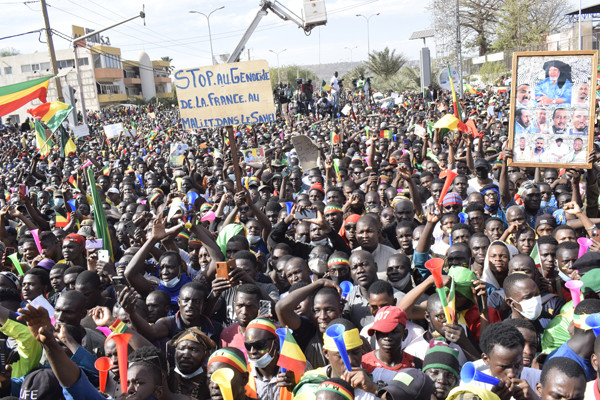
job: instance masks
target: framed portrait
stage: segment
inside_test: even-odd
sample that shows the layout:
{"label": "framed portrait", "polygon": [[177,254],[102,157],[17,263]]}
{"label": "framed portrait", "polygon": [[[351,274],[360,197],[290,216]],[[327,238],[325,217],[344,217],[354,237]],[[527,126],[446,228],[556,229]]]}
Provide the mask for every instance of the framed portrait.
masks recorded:
{"label": "framed portrait", "polygon": [[588,158],[593,146],[596,92],[597,50],[583,51],[537,52],[514,52],[510,101],[509,144],[513,151],[513,159],[509,161],[509,165],[529,167],[578,168],[591,168]]}

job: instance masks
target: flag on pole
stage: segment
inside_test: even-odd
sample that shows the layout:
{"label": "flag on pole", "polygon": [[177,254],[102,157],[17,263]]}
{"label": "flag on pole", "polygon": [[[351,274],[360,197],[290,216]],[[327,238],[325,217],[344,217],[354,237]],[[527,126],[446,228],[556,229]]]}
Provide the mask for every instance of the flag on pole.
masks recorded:
{"label": "flag on pole", "polygon": [[306,357],[295,340],[290,330],[286,328],[286,334],[284,342],[282,346],[277,364],[278,366],[294,372],[296,383],[298,382],[300,378],[304,373],[306,366]]}
{"label": "flag on pole", "polygon": [[69,222],[70,214],[69,217],[66,217],[61,214],[57,212],[56,211],[55,218],[55,227],[58,228],[63,228],[67,226]]}
{"label": "flag on pole", "polygon": [[37,119],[45,123],[52,132],[56,131],[72,110],[73,107],[61,102],[57,101],[42,104],[33,109],[28,109],[27,112]]}
{"label": "flag on pole", "polygon": [[462,115],[463,115],[461,107],[459,102],[458,102],[456,93],[449,65],[448,63],[447,66],[448,75],[451,87],[453,103],[454,113],[455,117],[461,121],[462,121]]}
{"label": "flag on pole", "polygon": [[76,146],[72,140],[63,126],[59,124],[59,129],[61,133],[60,140],[60,156],[63,158],[68,156],[72,153],[76,153]]}
{"label": "flag on pole", "polygon": [[68,181],[74,188],[78,189],[77,179],[73,176],[70,176],[68,180]]}
{"label": "flag on pole", "polygon": [[52,148],[52,142],[51,137],[46,138],[46,133],[44,128],[40,122],[36,119],[34,119],[34,123],[36,132],[36,139],[37,149],[43,157],[46,157],[50,152]]}
{"label": "flag on pole", "polygon": [[537,243],[536,244],[530,253],[530,257],[534,260],[536,268],[541,268],[541,259],[539,253],[539,249]]}
{"label": "flag on pole", "polygon": [[340,139],[337,133],[333,131],[331,133],[331,144],[333,145],[340,142]]}
{"label": "flag on pole", "polygon": [[96,235],[103,240],[103,249],[108,250],[111,260],[113,259],[113,254],[109,231],[105,213],[95,180],[93,171],[91,167],[87,167],[86,170],[90,192],[91,190],[92,204]]}
{"label": "flag on pole", "polygon": [[18,109],[32,100],[37,99],[44,103],[46,102],[46,97],[49,81],[54,76],[49,76],[33,80],[0,87],[0,117]]}
{"label": "flag on pole", "polygon": [[322,82],[322,90],[328,92],[332,89],[331,88],[329,84],[324,80]]}

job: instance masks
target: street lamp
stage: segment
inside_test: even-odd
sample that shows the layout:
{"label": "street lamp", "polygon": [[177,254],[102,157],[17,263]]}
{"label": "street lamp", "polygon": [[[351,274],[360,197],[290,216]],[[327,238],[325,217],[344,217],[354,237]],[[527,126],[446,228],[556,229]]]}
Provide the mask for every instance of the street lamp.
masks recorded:
{"label": "street lamp", "polygon": [[288,49],[284,49],[278,52],[277,52],[273,50],[269,50],[269,52],[271,52],[275,54],[277,58],[277,62],[278,76],[278,85],[280,82],[280,69],[279,58],[279,54],[280,54]]}
{"label": "street lamp", "polygon": [[356,14],[357,17],[364,17],[367,23],[367,37],[368,53],[369,56],[370,52],[370,41],[369,22],[372,17],[380,15],[380,13],[376,13],[378,14],[373,14],[367,17],[367,16],[360,14]]}
{"label": "street lamp", "polygon": [[347,47],[344,48],[350,51],[350,60],[351,64],[353,60],[352,54],[354,48],[355,49],[359,46],[349,47],[345,46]]}
{"label": "street lamp", "polygon": [[207,19],[209,35],[209,39],[211,51],[212,63],[214,66],[215,60],[213,50],[212,37],[211,33],[210,20],[210,16],[215,12],[224,8],[226,6],[222,6],[213,10],[207,15],[201,12],[192,10],[188,12],[202,15]]}

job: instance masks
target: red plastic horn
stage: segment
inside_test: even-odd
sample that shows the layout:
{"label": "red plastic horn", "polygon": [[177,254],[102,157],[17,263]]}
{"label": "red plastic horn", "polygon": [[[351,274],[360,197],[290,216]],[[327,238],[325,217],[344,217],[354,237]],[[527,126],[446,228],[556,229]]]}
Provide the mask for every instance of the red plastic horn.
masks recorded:
{"label": "red plastic horn", "polygon": [[442,272],[442,268],[445,260],[438,258],[433,258],[425,262],[425,266],[431,273],[433,275],[436,288],[443,288]]}
{"label": "red plastic horn", "polygon": [[448,170],[446,174],[446,179],[442,190],[440,196],[438,203],[438,206],[441,206],[443,199],[448,192],[449,189],[454,179],[458,174],[454,171],[452,170]]}
{"label": "red plastic horn", "polygon": [[117,349],[118,363],[120,379],[121,387],[121,393],[127,393],[127,388],[128,350],[128,343],[132,335],[127,333],[121,333],[119,334],[114,334],[107,339],[107,341],[112,339],[116,343]]}
{"label": "red plastic horn", "polygon": [[113,364],[111,359],[108,357],[101,357],[96,360],[94,364],[95,367],[99,372],[100,391],[105,393],[108,372],[112,367]]}

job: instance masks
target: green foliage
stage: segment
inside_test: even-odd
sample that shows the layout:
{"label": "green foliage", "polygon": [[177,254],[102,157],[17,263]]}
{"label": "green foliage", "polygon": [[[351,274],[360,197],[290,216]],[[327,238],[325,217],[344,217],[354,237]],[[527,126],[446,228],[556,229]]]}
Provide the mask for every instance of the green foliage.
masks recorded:
{"label": "green foliage", "polygon": [[381,51],[374,51],[369,54],[369,58],[365,66],[377,77],[385,81],[390,79],[397,74],[406,62],[407,60],[403,54],[396,54],[396,50],[391,50],[387,47]]}
{"label": "green foliage", "polygon": [[18,55],[20,54],[20,51],[12,47],[8,47],[0,49],[0,57],[5,57],[9,56]]}
{"label": "green foliage", "polygon": [[487,85],[493,85],[496,80],[501,76],[507,74],[507,70],[501,62],[485,62],[479,70],[479,74],[483,83]]}
{"label": "green foliage", "polygon": [[[160,58],[162,59],[160,60],[164,61],[168,61],[170,63],[174,60],[168,56],[164,56]],[[169,75],[172,71],[176,68],[171,64],[170,65],[168,68]]]}
{"label": "green foliage", "polygon": [[[315,92],[318,91],[321,86],[322,80],[319,79],[317,75],[310,71],[304,68],[297,66],[293,65],[280,68],[281,74],[281,82],[285,84],[285,83],[289,83],[293,89],[296,89],[296,78],[298,77],[305,81],[308,79],[312,79],[312,83],[314,87]],[[271,85],[274,90],[277,85],[278,81],[278,68],[270,68]]]}
{"label": "green foliage", "polygon": [[420,72],[418,68],[404,67],[392,77],[386,80],[376,76],[373,82],[373,87],[380,91],[386,91],[390,90],[399,91],[411,90],[420,91]]}
{"label": "green foliage", "polygon": [[498,11],[498,21],[496,31],[497,36],[493,48],[498,51],[531,49],[536,46],[544,43],[547,35],[559,32],[566,24],[565,15],[568,11],[568,3],[555,2],[554,0],[504,0],[504,4]]}

